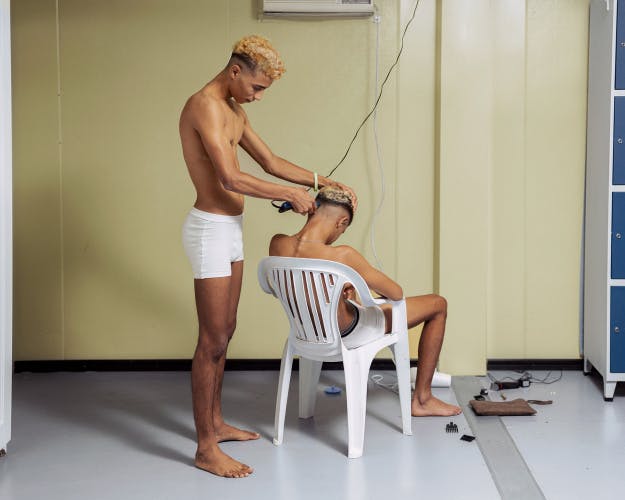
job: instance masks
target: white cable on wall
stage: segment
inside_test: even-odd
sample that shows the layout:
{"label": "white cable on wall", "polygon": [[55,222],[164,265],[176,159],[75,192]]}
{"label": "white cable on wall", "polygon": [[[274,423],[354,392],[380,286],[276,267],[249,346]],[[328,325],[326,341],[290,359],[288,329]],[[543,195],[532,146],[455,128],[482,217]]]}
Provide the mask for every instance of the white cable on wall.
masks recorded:
{"label": "white cable on wall", "polygon": [[[376,264],[379,269],[383,271],[383,265],[378,257],[375,239],[375,226],[385,200],[385,190],[386,192],[384,169],[382,158],[377,126],[377,115],[378,111],[376,106],[374,110],[373,119],[374,143],[375,141],[377,163],[380,176],[380,184],[381,190],[380,199],[372,219],[370,234],[370,243]],[[373,21],[376,25],[376,38],[375,61],[375,77],[374,100],[378,94],[379,72],[379,53],[380,51],[379,36],[381,20],[381,16],[379,15],[377,5],[374,5],[375,13]]]}

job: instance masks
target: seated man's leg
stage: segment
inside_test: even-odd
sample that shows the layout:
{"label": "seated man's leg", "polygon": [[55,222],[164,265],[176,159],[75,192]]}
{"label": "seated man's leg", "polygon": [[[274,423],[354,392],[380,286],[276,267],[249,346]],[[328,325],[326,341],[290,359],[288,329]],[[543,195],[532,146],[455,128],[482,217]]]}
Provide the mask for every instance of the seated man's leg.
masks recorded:
{"label": "seated man's leg", "polygon": [[[432,379],[442,346],[444,336],[447,311],[447,302],[443,297],[433,294],[406,298],[407,319],[408,329],[424,323],[418,349],[418,365],[417,378],[412,400],[412,416],[451,416],[461,413],[461,409],[457,406],[445,403],[432,395],[431,388]],[[388,327],[386,331],[390,331],[391,315],[390,308],[384,308]]]}
{"label": "seated man's leg", "polygon": [[[195,461],[195,466],[224,477],[245,477],[253,471],[250,467],[233,459],[221,451],[218,445],[218,436],[215,427],[215,404],[221,400],[215,397],[220,390],[227,347],[233,332],[236,319],[228,312],[232,310],[231,303],[232,276],[201,279],[195,279],[195,294],[199,325],[199,336],[192,366],[192,387],[193,407],[198,443]],[[222,413],[218,410],[219,419]]]}

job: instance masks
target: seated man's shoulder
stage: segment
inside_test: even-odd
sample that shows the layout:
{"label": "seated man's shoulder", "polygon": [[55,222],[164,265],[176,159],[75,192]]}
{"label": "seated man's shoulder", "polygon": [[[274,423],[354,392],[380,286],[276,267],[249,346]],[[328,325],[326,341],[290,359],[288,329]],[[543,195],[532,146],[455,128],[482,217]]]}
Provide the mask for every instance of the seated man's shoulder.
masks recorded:
{"label": "seated man's shoulder", "polygon": [[271,239],[269,247],[269,256],[280,256],[280,249],[281,251],[280,243],[284,241],[289,236],[285,234],[275,234]]}
{"label": "seated man's shoulder", "polygon": [[278,241],[279,241],[289,236],[285,234],[277,233],[279,234],[275,234],[271,239],[271,242]]}
{"label": "seated man's shoulder", "polygon": [[352,247],[345,245],[342,246],[334,247],[336,253],[334,253],[332,260],[342,263],[351,267],[357,271],[362,272],[367,269],[369,265],[364,256]]}
{"label": "seated man's shoulder", "polygon": [[360,254],[353,247],[346,245],[341,245],[333,247],[333,260],[349,265],[352,264],[355,259],[357,259]]}

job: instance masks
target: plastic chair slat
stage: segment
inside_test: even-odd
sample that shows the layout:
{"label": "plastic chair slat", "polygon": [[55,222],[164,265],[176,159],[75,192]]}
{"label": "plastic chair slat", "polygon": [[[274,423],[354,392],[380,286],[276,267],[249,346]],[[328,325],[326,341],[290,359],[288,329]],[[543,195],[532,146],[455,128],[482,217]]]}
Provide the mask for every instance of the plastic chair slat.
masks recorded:
{"label": "plastic chair slat", "polygon": [[326,304],[330,304],[330,299],[328,291],[328,284],[326,278],[326,274],[324,273],[320,273],[320,278],[321,278],[324,295],[325,300]]}
{"label": "plastic chair slat", "polygon": [[317,341],[324,343],[327,343],[327,336],[324,321],[324,317],[321,309],[321,305],[318,292],[317,291],[318,284],[316,278],[319,273],[317,272],[310,271],[304,275],[309,286],[310,309],[312,313],[313,326],[318,335]]}
{"label": "plastic chair slat", "polygon": [[314,278],[316,283],[317,288],[320,292],[318,298],[317,296],[318,313],[324,337],[327,342],[332,342],[334,339],[331,322],[332,322],[330,299],[326,288],[325,273],[319,272],[316,273]]}
{"label": "plastic chair slat", "polygon": [[[294,275],[293,270],[288,270],[288,280],[287,287],[291,286],[290,287],[290,291],[294,306],[297,313],[297,317],[295,321],[298,333],[298,337],[303,340],[308,340],[307,330],[304,323],[298,302],[298,298],[296,293],[296,289],[294,281]],[[286,276],[286,269],[285,272],[285,279],[287,279]]]}
{"label": "plastic chair slat", "polygon": [[[291,319],[295,319],[295,314],[291,302],[288,289],[286,285],[286,279],[280,280],[280,273],[276,272],[278,278],[278,282],[279,286],[278,287],[281,299],[284,304],[288,305]],[[286,271],[283,271],[283,277],[286,273]]]}
{"label": "plastic chair slat", "polygon": [[290,271],[290,276],[292,289],[295,299],[295,304],[301,321],[302,329],[304,336],[303,340],[310,342],[315,342],[316,338],[312,325],[308,311],[307,300],[304,290],[304,284],[302,277],[301,270],[293,267]]}
{"label": "plastic chair slat", "polygon": [[313,312],[313,307],[312,288],[309,289],[309,282],[307,274],[304,270],[299,270],[298,273],[301,277],[304,289],[305,301],[305,309],[308,313],[308,318],[314,334],[316,342],[319,342],[319,333]]}

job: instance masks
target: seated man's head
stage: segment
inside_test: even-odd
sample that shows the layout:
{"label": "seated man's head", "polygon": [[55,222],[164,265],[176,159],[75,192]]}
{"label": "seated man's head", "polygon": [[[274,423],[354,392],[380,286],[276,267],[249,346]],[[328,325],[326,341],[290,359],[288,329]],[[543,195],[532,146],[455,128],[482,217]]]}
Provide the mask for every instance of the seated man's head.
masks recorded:
{"label": "seated man's head", "polygon": [[335,231],[332,236],[332,242],[336,240],[346,229],[351,224],[354,214],[353,201],[350,194],[342,189],[335,186],[326,186],[320,190],[316,197],[317,210],[310,218],[316,218],[332,226]]}
{"label": "seated man's head", "polygon": [[234,44],[227,68],[232,81],[231,90],[232,97],[239,103],[252,102],[261,98],[265,89],[269,87],[273,81],[279,79],[285,71],[284,65],[278,53],[268,40],[258,35],[251,35],[243,38]]}

